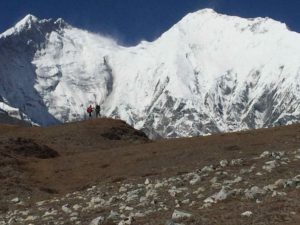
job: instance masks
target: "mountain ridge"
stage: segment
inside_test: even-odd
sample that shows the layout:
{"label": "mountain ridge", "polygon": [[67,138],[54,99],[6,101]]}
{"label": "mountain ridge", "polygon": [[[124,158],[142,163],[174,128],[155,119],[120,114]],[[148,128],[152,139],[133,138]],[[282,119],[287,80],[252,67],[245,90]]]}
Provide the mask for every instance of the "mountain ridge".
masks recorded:
{"label": "mountain ridge", "polygon": [[[19,109],[34,122],[44,126],[58,123],[83,119],[87,104],[101,103],[102,115],[110,117],[121,118],[131,125],[146,132],[151,138],[193,136],[287,124],[298,122],[300,118],[299,101],[299,66],[300,35],[289,30],[285,24],[268,18],[245,19],[233,16],[221,15],[210,9],[206,9],[189,14],[153,42],[142,42],[136,46],[128,47],[120,46],[112,39],[72,27],[62,20],[39,20],[30,15],[19,25],[25,29],[21,36],[0,35],[0,52],[4,53],[0,71],[4,81],[0,89],[0,97],[7,99],[7,104]],[[13,74],[20,79],[20,74],[26,74],[26,78],[22,78],[28,83],[13,81],[8,74]],[[9,85],[21,90],[11,95],[5,86]],[[34,31],[29,27],[30,23],[42,25]]]}

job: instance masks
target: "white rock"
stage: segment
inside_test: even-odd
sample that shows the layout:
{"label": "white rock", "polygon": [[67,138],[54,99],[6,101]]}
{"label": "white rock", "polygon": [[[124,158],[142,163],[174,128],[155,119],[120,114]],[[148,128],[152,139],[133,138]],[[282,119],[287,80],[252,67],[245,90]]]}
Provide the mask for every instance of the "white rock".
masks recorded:
{"label": "white rock", "polygon": [[270,152],[268,151],[264,151],[260,156],[259,158],[264,158],[270,156]]}
{"label": "white rock", "polygon": [[34,221],[38,219],[38,216],[31,216],[33,215],[29,216],[23,221]]}
{"label": "white rock", "polygon": [[154,187],[156,189],[163,187],[165,185],[163,183],[159,183],[159,182],[155,184]]}
{"label": "white rock", "polygon": [[224,183],[225,185],[229,185],[241,182],[243,180],[242,177],[239,176],[237,177],[233,180],[225,180]]}
{"label": "white rock", "polygon": [[132,211],[134,208],[127,206],[123,209],[127,211]]}
{"label": "white rock", "polygon": [[46,211],[43,216],[44,217],[52,216],[56,216],[58,213],[58,211],[53,209]]}
{"label": "white rock", "polygon": [[144,183],[146,185],[150,184],[150,182],[148,178],[147,178]]}
{"label": "white rock", "polygon": [[189,183],[192,185],[194,185],[200,182],[201,181],[201,177],[197,174],[194,174],[192,181],[191,179]]}
{"label": "white rock", "polygon": [[201,199],[205,197],[203,194],[198,194],[197,197],[197,199]]}
{"label": "white rock", "polygon": [[199,208],[202,209],[208,208],[212,206],[212,203],[208,202],[204,204],[203,205],[203,206]]}
{"label": "white rock", "polygon": [[200,187],[195,191],[194,190],[193,194],[198,194],[205,191],[205,188],[204,187]]}
{"label": "white rock", "polygon": [[104,221],[104,217],[100,216],[92,220],[89,224],[90,225],[99,225],[103,223]]}
{"label": "white rock", "polygon": [[72,211],[69,207],[68,204],[62,206],[62,211],[68,214],[72,213]]}
{"label": "white rock", "polygon": [[286,180],[284,179],[278,179],[277,182],[276,180],[274,184],[275,186],[280,188],[281,186],[283,188],[286,182]]}
{"label": "white rock", "polygon": [[182,204],[189,204],[190,202],[190,200],[188,199],[184,200],[183,199]]}
{"label": "white rock", "polygon": [[73,222],[79,219],[75,216],[71,216],[73,217],[70,217],[70,221]]}
{"label": "white rock", "polygon": [[140,197],[139,202],[140,200],[140,203],[146,202],[147,200],[148,199],[144,196],[141,196],[143,197]]}
{"label": "white rock", "polygon": [[152,197],[156,197],[158,195],[156,190],[155,189],[151,189],[147,191],[145,197],[146,195],[146,198]]}
{"label": "white rock", "polygon": [[288,195],[284,192],[273,191],[272,196],[273,197],[278,196],[282,197],[280,196],[284,196]]}
{"label": "white rock", "polygon": [[253,215],[254,214],[250,211],[246,211],[242,213],[241,216],[245,217],[249,217]]}
{"label": "white rock", "polygon": [[14,198],[10,201],[14,203],[19,203],[20,201],[21,200],[17,197],[15,198]]}
{"label": "white rock", "polygon": [[116,220],[119,219],[120,216],[119,213],[116,212],[112,210],[111,209],[110,214],[107,218],[112,220]]}
{"label": "white rock", "polygon": [[130,217],[127,217],[118,223],[118,225],[128,225],[132,224],[132,223],[134,219],[132,216],[128,216]]}
{"label": "white rock", "polygon": [[146,215],[145,214],[140,212],[136,212],[134,215],[134,217],[139,218],[145,217]]}
{"label": "white rock", "polygon": [[98,204],[103,205],[105,204],[105,200],[99,197],[92,197],[90,202],[94,204]]}
{"label": "white rock", "polygon": [[215,183],[219,180],[218,179],[217,177],[213,177],[210,181],[211,183]]}
{"label": "white rock", "polygon": [[75,204],[72,208],[76,211],[80,209],[81,207],[82,209],[82,206],[78,204]]}
{"label": "white rock", "polygon": [[262,202],[261,200],[257,199],[256,198],[256,203],[259,204],[263,203]]}
{"label": "white rock", "polygon": [[267,191],[272,191],[277,188],[277,186],[273,184],[270,184],[266,186],[265,185],[263,189]]}
{"label": "white rock", "polygon": [[231,190],[227,190],[229,189],[226,187],[222,187],[222,189],[217,193],[212,196],[212,197],[214,200],[214,202],[222,201],[226,199],[232,195],[233,194]]}
{"label": "white rock", "polygon": [[174,210],[173,214],[172,215],[172,219],[175,220],[187,218],[189,218],[193,215],[190,213],[177,210]]}
{"label": "white rock", "polygon": [[226,160],[222,160],[221,159],[220,164],[221,167],[225,167],[230,163]]}
{"label": "white rock", "polygon": [[30,212],[29,210],[24,210],[26,211],[20,211],[20,214],[23,216],[28,216]]}
{"label": "white rock", "polygon": [[233,159],[230,161],[230,165],[233,166],[239,165],[238,166],[242,165],[243,161],[243,159]]}
{"label": "white rock", "polygon": [[251,199],[253,199],[265,194],[266,194],[266,191],[265,190],[260,188],[256,186],[252,186],[254,187],[251,187],[251,189],[247,189],[245,190],[245,194],[246,198]]}
{"label": "white rock", "polygon": [[210,197],[209,197],[205,199],[204,202],[205,203],[215,203],[214,198]]}
{"label": "white rock", "polygon": [[209,165],[211,166],[206,166],[201,169],[202,174],[203,173],[208,172],[210,172],[214,170],[213,168],[213,165]]}
{"label": "white rock", "polygon": [[195,205],[196,203],[196,201],[192,201],[189,205],[190,207]]}
{"label": "white rock", "polygon": [[79,215],[78,212],[73,212],[69,215],[72,217],[73,216],[74,217]]}
{"label": "white rock", "polygon": [[40,202],[36,202],[37,207],[38,206],[41,206],[45,204],[46,201],[38,201]]}
{"label": "white rock", "polygon": [[126,192],[127,190],[127,188],[122,186],[119,188],[119,192]]}
{"label": "white rock", "polygon": [[267,171],[270,172],[279,165],[278,164],[276,161],[277,160],[272,160],[274,161],[269,161],[265,163],[265,164],[262,168]]}
{"label": "white rock", "polygon": [[92,191],[96,189],[96,186],[92,186],[92,187],[87,189],[88,192]]}

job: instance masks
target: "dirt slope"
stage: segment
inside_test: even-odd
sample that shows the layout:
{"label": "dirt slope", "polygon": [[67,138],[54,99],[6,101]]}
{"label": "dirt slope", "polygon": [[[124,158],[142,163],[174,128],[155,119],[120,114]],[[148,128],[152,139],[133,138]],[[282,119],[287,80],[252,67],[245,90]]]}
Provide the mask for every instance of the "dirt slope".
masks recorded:
{"label": "dirt slope", "polygon": [[[244,176],[245,181],[237,187],[246,191],[251,185],[265,186],[273,183],[279,179],[288,179],[300,174],[300,164],[296,157],[300,142],[300,125],[296,125],[229,134],[222,134],[205,137],[187,138],[156,141],[149,141],[144,134],[131,128],[122,121],[107,119],[100,119],[45,128],[28,128],[4,125],[0,127],[0,164],[1,208],[3,214],[16,206],[9,201],[17,196],[32,208],[32,204],[39,200],[57,198],[78,190],[83,195],[90,196],[93,192],[88,191],[91,186],[106,190],[112,196],[119,192],[119,188],[125,185],[126,189],[142,188],[146,179],[163,183],[165,179],[177,179],[179,183],[170,181],[168,185],[187,188],[191,190],[195,187],[188,182],[196,175],[185,175],[193,173],[198,174],[204,180],[203,186],[207,191],[202,194],[208,197],[221,190],[222,186],[211,187],[210,181],[215,176],[225,182],[225,177],[231,175],[230,179],[235,179],[243,169],[257,168],[256,172],[264,175]],[[238,197],[223,201],[211,207],[201,209],[204,199],[195,199],[197,207],[193,206],[188,207],[171,199],[172,195],[163,201],[167,209],[162,211],[156,211],[131,224],[165,224],[176,208],[188,211],[197,216],[192,220],[188,220],[183,224],[214,224],[223,220],[222,224],[277,224],[300,224],[300,207],[297,201],[290,199],[299,199],[300,181],[298,189],[287,189],[287,197],[276,199],[266,196],[262,204],[258,204],[254,201],[247,200],[243,202]],[[234,159],[243,159],[243,162],[236,166],[223,168],[219,162],[224,159],[230,162]],[[99,209],[85,214],[80,214],[84,225],[99,214]],[[281,166],[268,173],[263,168],[266,163],[276,159]],[[260,216],[244,219],[240,218],[241,209],[249,209]],[[212,166],[214,174],[205,176],[198,171],[207,166]],[[287,154],[288,164],[283,156],[279,159],[273,158],[271,153],[282,152]],[[258,158],[264,151],[269,151],[270,155],[265,158]],[[103,216],[113,208],[101,208]],[[75,224],[66,222],[71,218],[62,217],[64,222],[56,224]],[[74,199],[67,203],[64,197],[61,201],[67,204],[74,203]],[[167,189],[166,192],[157,192],[163,196],[169,195]],[[271,223],[266,223],[267,214],[270,218]],[[272,215],[285,213],[277,218]],[[59,206],[48,203],[54,208]],[[218,213],[222,214],[218,222]],[[130,204],[123,201],[119,204]],[[192,193],[188,191],[187,196]]]}

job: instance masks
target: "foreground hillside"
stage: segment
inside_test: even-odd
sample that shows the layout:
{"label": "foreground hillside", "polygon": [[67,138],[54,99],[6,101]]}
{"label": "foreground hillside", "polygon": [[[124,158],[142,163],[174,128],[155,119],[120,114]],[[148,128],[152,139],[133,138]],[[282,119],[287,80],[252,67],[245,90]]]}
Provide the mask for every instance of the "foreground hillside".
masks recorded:
{"label": "foreground hillside", "polygon": [[5,125],[0,126],[0,187],[0,224],[134,224],[173,224],[195,224],[199,225],[222,224],[234,225],[267,224],[284,224],[295,225],[300,223],[300,125],[296,125],[238,133],[224,134],[202,137],[155,141],[150,141],[140,132],[133,129],[120,120],[100,119],[46,128],[28,128]]}

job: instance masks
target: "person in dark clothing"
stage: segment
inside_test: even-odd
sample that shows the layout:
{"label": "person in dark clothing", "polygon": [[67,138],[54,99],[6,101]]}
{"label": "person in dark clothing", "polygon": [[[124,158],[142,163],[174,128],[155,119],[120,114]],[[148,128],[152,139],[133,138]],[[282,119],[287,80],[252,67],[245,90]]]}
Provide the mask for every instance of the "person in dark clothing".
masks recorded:
{"label": "person in dark clothing", "polygon": [[92,116],[93,109],[91,105],[87,108],[87,113],[89,114],[89,118],[93,117]]}
{"label": "person in dark clothing", "polygon": [[100,117],[100,106],[98,103],[95,108],[96,113],[96,117],[97,119],[99,115]]}

